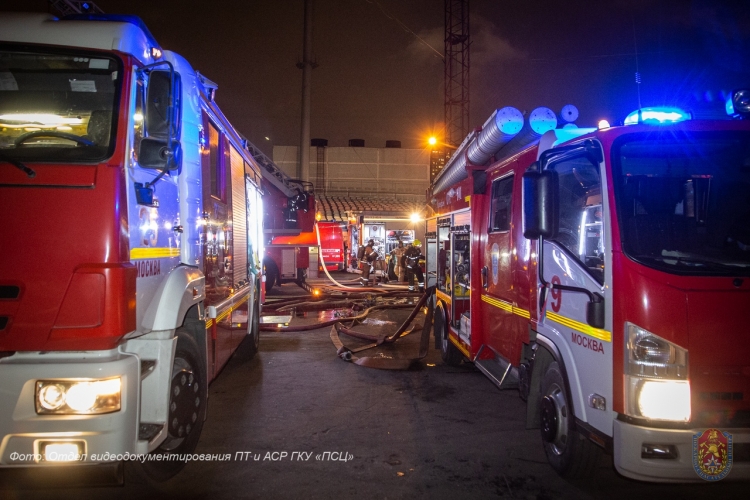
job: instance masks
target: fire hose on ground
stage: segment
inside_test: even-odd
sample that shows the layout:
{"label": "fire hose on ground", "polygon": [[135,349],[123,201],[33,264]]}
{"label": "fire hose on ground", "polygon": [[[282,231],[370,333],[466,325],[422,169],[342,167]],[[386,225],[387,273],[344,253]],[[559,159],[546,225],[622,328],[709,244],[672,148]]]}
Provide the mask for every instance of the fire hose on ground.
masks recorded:
{"label": "fire hose on ground", "polygon": [[[337,350],[337,355],[342,359],[361,366],[381,369],[402,370],[407,369],[416,361],[425,357],[429,347],[429,339],[434,311],[431,300],[434,295],[435,287],[430,287],[417,303],[407,319],[402,324],[394,334],[388,335],[375,336],[354,330],[350,327],[344,327],[340,322],[336,322],[331,329],[330,337]],[[420,340],[420,348],[416,357],[408,358],[394,358],[381,355],[377,357],[358,357],[353,354],[382,345],[394,343],[400,338],[417,329],[418,325],[410,325],[424,305],[427,304],[427,312],[425,320],[422,326],[422,334]],[[344,345],[339,337],[340,332],[353,337],[371,341],[372,343],[356,348],[351,348]]]}

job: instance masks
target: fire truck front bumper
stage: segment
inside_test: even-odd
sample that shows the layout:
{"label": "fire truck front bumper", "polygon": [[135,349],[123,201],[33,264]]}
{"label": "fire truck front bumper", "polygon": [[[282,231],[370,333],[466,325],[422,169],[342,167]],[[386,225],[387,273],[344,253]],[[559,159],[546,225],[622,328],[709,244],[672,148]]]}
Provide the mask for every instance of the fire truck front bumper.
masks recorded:
{"label": "fire truck front bumper", "polygon": [[637,480],[653,482],[694,482],[715,481],[721,479],[732,481],[750,479],[750,457],[747,456],[750,451],[750,429],[721,428],[720,431],[730,433],[732,442],[732,454],[726,458],[725,465],[731,467],[725,475],[720,474],[727,468],[715,467],[711,470],[699,467],[696,453],[696,461],[694,465],[694,436],[702,434],[706,429],[670,429],[643,427],[617,420],[614,423],[614,463],[618,472],[624,476]]}
{"label": "fire truck front bumper", "polygon": [[18,467],[104,463],[127,459],[123,455],[135,452],[138,435],[140,364],[137,356],[113,350],[100,352],[17,353],[12,356],[0,358],[0,467]]}

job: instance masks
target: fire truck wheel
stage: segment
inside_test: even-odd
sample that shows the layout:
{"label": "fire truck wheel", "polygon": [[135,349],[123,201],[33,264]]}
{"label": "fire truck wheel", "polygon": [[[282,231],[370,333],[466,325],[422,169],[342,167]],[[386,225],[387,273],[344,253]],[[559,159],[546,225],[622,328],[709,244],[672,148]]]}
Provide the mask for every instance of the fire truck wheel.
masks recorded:
{"label": "fire truck wheel", "polygon": [[166,460],[166,455],[174,454],[181,455],[190,454],[195,450],[202,430],[207,402],[207,392],[205,371],[205,363],[201,362],[201,355],[196,342],[186,331],[178,330],[175,357],[172,369],[169,392],[170,396],[167,427],[168,436],[162,444],[149,455],[163,455],[165,460],[128,461],[132,468],[130,476],[141,482],[158,483],[166,480],[177,474],[187,463],[179,460]]}
{"label": "fire truck wheel", "polygon": [[552,362],[547,369],[542,381],[541,390],[541,431],[544,448],[549,462],[558,474],[566,478],[575,479],[587,477],[595,470],[600,453],[600,449],[588,439],[577,432],[575,428],[575,420],[563,376],[557,362]]}
{"label": "fire truck wheel", "polygon": [[274,285],[278,280],[280,285],[279,271],[277,266],[273,260],[269,258],[264,260],[265,273],[266,277],[266,292],[272,289]]}
{"label": "fire truck wheel", "polygon": [[440,339],[440,347],[442,360],[450,366],[459,366],[463,360],[463,355],[448,338],[448,333],[446,317],[444,308],[439,305],[436,308],[433,322],[434,326],[434,333],[437,338]]}

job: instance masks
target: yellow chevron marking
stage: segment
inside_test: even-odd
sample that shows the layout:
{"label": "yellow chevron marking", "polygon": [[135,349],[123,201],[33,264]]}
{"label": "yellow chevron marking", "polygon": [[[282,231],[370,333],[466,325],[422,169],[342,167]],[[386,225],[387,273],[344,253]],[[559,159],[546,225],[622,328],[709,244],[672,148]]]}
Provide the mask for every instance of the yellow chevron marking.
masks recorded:
{"label": "yellow chevron marking", "polygon": [[594,328],[587,324],[576,321],[550,311],[546,311],[546,318],[568,328],[581,332],[585,334],[606,342],[611,342],[611,332],[601,329]]}

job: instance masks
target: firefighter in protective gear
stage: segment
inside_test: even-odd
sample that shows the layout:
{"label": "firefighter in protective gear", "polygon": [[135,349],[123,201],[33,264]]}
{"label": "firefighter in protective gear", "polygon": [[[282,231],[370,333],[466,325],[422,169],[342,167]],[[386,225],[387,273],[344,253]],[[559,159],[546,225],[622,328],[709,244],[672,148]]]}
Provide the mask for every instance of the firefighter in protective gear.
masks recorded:
{"label": "firefighter in protective gear", "polygon": [[404,265],[406,273],[406,280],[410,291],[414,291],[414,278],[416,277],[419,291],[424,293],[424,276],[419,263],[421,256],[421,242],[418,240],[414,240],[414,242],[409,245],[404,255]]}
{"label": "firefighter in protective gear", "polygon": [[396,276],[398,281],[404,281],[405,277],[405,270],[403,264],[403,257],[406,251],[403,242],[399,240],[396,248],[391,251],[391,258],[394,259],[394,273]]}
{"label": "firefighter in protective gear", "polygon": [[374,248],[374,240],[370,239],[364,250],[362,260],[361,258],[360,264],[362,272],[362,275],[360,279],[362,286],[368,286],[370,275],[373,269],[373,264],[378,255]]}

